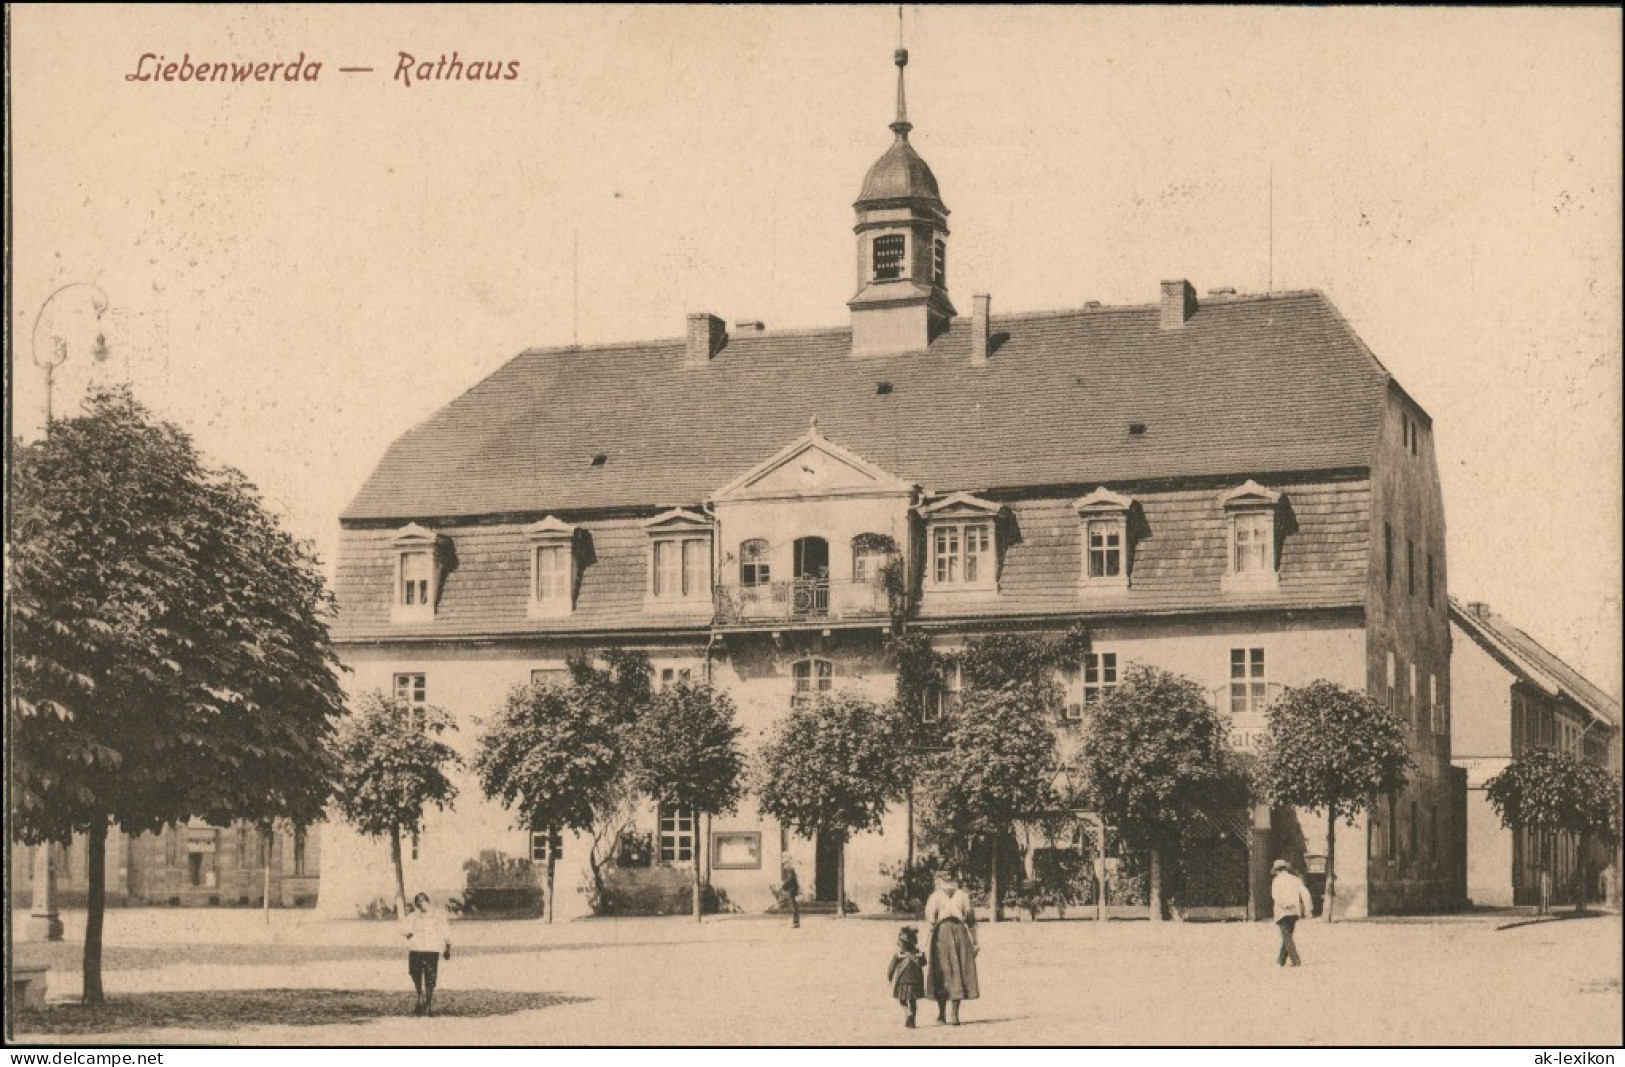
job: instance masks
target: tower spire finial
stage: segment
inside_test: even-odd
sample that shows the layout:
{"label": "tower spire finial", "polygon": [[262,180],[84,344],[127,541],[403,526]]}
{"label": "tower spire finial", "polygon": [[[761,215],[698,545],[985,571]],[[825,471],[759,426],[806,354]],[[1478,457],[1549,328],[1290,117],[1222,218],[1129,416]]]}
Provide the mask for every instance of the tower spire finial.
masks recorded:
{"label": "tower spire finial", "polygon": [[908,52],[903,46],[903,7],[900,3],[898,7],[899,23],[899,46],[894,54],[894,60],[898,70],[896,118],[889,128],[901,139],[905,141],[912,127],[907,118],[904,79],[904,73],[908,60]]}

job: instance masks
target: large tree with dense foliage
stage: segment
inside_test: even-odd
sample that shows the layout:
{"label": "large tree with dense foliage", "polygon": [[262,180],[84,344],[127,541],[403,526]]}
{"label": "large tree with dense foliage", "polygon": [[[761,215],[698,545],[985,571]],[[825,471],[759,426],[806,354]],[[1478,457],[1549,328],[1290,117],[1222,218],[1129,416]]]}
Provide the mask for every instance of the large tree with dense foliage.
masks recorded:
{"label": "large tree with dense foliage", "polygon": [[843,692],[803,703],[778,722],[758,761],[756,791],[761,811],[806,837],[823,834],[841,841],[837,883],[838,915],[845,916],[845,844],[851,835],[878,826],[888,806],[902,791],[903,761],[896,717],[889,707],[881,707],[857,693]]}
{"label": "large tree with dense foliage", "polygon": [[631,784],[636,791],[664,808],[689,810],[695,821],[695,834],[693,914],[696,922],[702,920],[701,815],[732,813],[741,794],[744,766],[734,705],[727,694],[708,685],[683,682],[657,693],[629,733],[632,762]]}
{"label": "large tree with dense foliage", "polygon": [[1340,818],[1352,826],[1359,813],[1372,809],[1381,797],[1402,788],[1414,764],[1409,752],[1403,723],[1387,706],[1367,694],[1324,680],[1317,680],[1301,687],[1288,688],[1266,711],[1270,731],[1260,754],[1257,779],[1273,804],[1325,812],[1327,820],[1326,879],[1324,913],[1327,921],[1333,921],[1336,896],[1335,857],[1335,827]]}
{"label": "large tree with dense foliage", "polygon": [[1080,750],[1082,770],[1097,808],[1130,846],[1146,851],[1149,859],[1149,915],[1154,922],[1162,918],[1162,858],[1198,823],[1240,802],[1237,776],[1228,759],[1227,721],[1216,712],[1198,683],[1159,668],[1135,664],[1124,670],[1120,684],[1097,706]]}
{"label": "large tree with dense foliage", "polygon": [[101,954],[108,831],[150,832],[200,816],[306,823],[319,819],[334,776],[326,747],[343,702],[327,628],[332,604],[312,550],[283,531],[242,473],[206,466],[185,431],[151,417],[126,391],[93,395],[80,416],[53,422],[44,440],[14,447],[11,642],[14,670],[8,742],[14,757],[11,798],[13,839],[39,845],[86,834],[88,883],[83,999],[102,1003]]}
{"label": "large tree with dense foliage", "polygon": [[926,837],[949,861],[965,866],[979,843],[985,847],[989,868],[990,909],[995,922],[1001,917],[1000,852],[1019,821],[1037,820],[1055,811],[1060,803],[1054,783],[1058,762],[1056,730],[1061,720],[1062,690],[1055,680],[1055,669],[1070,647],[1070,640],[1052,644],[1017,635],[998,635],[982,640],[953,657],[950,667],[957,667],[963,684],[958,706],[947,710],[942,736],[944,750],[927,759],[922,776]]}
{"label": "large tree with dense foliage", "polygon": [[434,705],[414,703],[372,691],[361,695],[341,728],[334,748],[340,772],[333,796],[338,810],[362,835],[389,839],[397,898],[406,899],[401,838],[421,834],[426,808],[449,809],[458,792],[448,773],[462,764],[459,756],[441,735],[456,729],[450,713]]}
{"label": "large tree with dense foliage", "polygon": [[[619,809],[626,795],[626,730],[649,699],[648,660],[616,653],[606,669],[584,660],[571,664],[576,683],[564,687],[542,683],[514,688],[479,738],[474,768],[485,794],[516,813],[523,829],[547,831],[550,840],[560,829],[590,833],[609,812]],[[556,851],[549,847],[546,871],[548,919],[552,920]]]}
{"label": "large tree with dense foliage", "polygon": [[[1563,831],[1578,835],[1583,843],[1594,836],[1610,843],[1617,841],[1621,828],[1620,777],[1560,749],[1540,748],[1523,752],[1485,784],[1486,796],[1505,827],[1515,831],[1534,831],[1540,869],[1539,913],[1549,912],[1555,836]],[[1575,885],[1576,911],[1584,910],[1584,887]],[[1580,866],[1576,864],[1576,879],[1580,877]]]}

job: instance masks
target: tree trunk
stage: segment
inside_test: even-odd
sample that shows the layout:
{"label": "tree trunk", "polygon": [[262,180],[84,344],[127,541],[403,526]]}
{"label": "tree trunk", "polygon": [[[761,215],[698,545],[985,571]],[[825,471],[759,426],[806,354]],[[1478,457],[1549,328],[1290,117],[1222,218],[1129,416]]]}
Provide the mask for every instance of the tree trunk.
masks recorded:
{"label": "tree trunk", "polygon": [[98,820],[87,833],[87,909],[82,974],[82,1002],[87,1005],[103,1005],[105,1001],[102,979],[102,949],[105,906],[105,849],[108,836],[108,822]]}
{"label": "tree trunk", "polygon": [[995,834],[991,837],[990,850],[990,911],[991,921],[996,923],[1001,921],[999,867],[999,835]]}
{"label": "tree trunk", "polygon": [[692,855],[693,867],[693,918],[698,923],[703,921],[702,882],[701,859],[699,838],[700,816],[697,811],[694,816],[695,838]]}
{"label": "tree trunk", "polygon": [[391,856],[396,885],[397,897],[404,905],[407,901],[404,880],[401,833],[399,826],[391,828]]}
{"label": "tree trunk", "polygon": [[1152,847],[1149,851],[1149,919],[1153,922],[1159,922],[1163,921],[1162,908],[1161,861],[1160,850]]}
{"label": "tree trunk", "polygon": [[271,831],[267,830],[263,834],[264,845],[263,862],[262,903],[265,924],[269,925],[271,921],[271,906],[270,901],[272,862],[274,851],[274,839]]}
{"label": "tree trunk", "polygon": [[1539,885],[1539,896],[1538,915],[1548,915],[1550,910],[1552,891],[1553,863],[1553,847],[1552,835],[1548,832],[1542,832],[1539,841],[1539,851],[1541,858]]}
{"label": "tree trunk", "polygon": [[545,902],[546,914],[546,921],[551,924],[554,920],[554,896],[556,856],[553,844],[554,837],[553,832],[549,830],[547,867],[546,874],[546,898]]}
{"label": "tree trunk", "polygon": [[913,885],[913,871],[915,859],[914,796],[912,782],[905,791],[906,813],[906,846],[904,884],[905,890],[905,895],[910,892]]}
{"label": "tree trunk", "polygon": [[837,852],[837,918],[846,918],[845,865],[845,859],[846,837],[844,833],[840,836]]}
{"label": "tree trunk", "polygon": [[1324,918],[1329,923],[1335,921],[1334,910],[1336,895],[1335,852],[1335,828],[1336,820],[1335,809],[1328,808],[1328,820],[1325,891],[1323,901]]}

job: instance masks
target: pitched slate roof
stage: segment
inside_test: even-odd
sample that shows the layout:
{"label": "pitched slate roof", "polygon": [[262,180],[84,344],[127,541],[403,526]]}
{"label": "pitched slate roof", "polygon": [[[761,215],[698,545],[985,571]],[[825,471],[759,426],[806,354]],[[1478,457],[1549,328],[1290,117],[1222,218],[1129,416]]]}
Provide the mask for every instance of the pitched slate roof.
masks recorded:
{"label": "pitched slate roof", "polygon": [[904,479],[941,491],[1132,481],[1179,477],[1363,468],[1371,464],[1389,377],[1324,295],[1306,292],[1208,300],[1182,328],[1161,330],[1157,306],[1113,307],[995,317],[989,365],[970,366],[970,320],[958,319],[923,352],[888,358],[853,358],[850,329],[741,334],[705,366],[685,367],[683,340],[524,352],[394,443],[343,515],[347,522],[692,505],[805,431],[813,415],[827,436]]}
{"label": "pitched slate roof", "polygon": [[[1088,598],[1079,593],[1082,553],[1079,518],[1069,498],[1012,501],[997,597],[970,604],[921,600],[920,622],[943,621],[965,615],[981,619],[1027,616],[1353,607],[1363,603],[1370,502],[1366,479],[1273,484],[1286,495],[1290,523],[1282,543],[1278,590],[1224,590],[1226,517],[1216,489],[1182,489],[1137,495],[1131,590],[1116,597]],[[435,619],[421,624],[392,624],[389,618],[394,576],[391,528],[344,529],[335,585],[342,608],[333,635],[341,641],[410,640],[534,634],[627,633],[709,628],[710,617],[658,615],[646,606],[650,541],[640,518],[607,518],[582,523],[590,548],[571,615],[534,621],[526,616],[530,544],[519,521],[436,527],[454,548],[455,561],[442,585]]]}
{"label": "pitched slate roof", "polygon": [[1451,618],[1489,653],[1529,684],[1554,697],[1567,697],[1597,718],[1618,728],[1622,719],[1620,703],[1592,683],[1526,633],[1483,604],[1464,604],[1451,597]]}

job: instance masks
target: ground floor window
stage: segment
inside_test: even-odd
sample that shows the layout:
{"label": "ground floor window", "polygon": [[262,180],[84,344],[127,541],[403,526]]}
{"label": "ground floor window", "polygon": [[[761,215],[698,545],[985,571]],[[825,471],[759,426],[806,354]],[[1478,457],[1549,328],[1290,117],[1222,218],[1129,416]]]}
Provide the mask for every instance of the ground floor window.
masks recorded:
{"label": "ground floor window", "polygon": [[562,835],[557,832],[550,833],[545,830],[537,830],[530,833],[530,858],[535,862],[544,864],[550,860],[558,861],[563,859],[562,842]]}
{"label": "ground floor window", "polygon": [[661,807],[659,815],[659,857],[661,862],[684,862],[694,860],[695,851],[695,816],[691,809]]}

